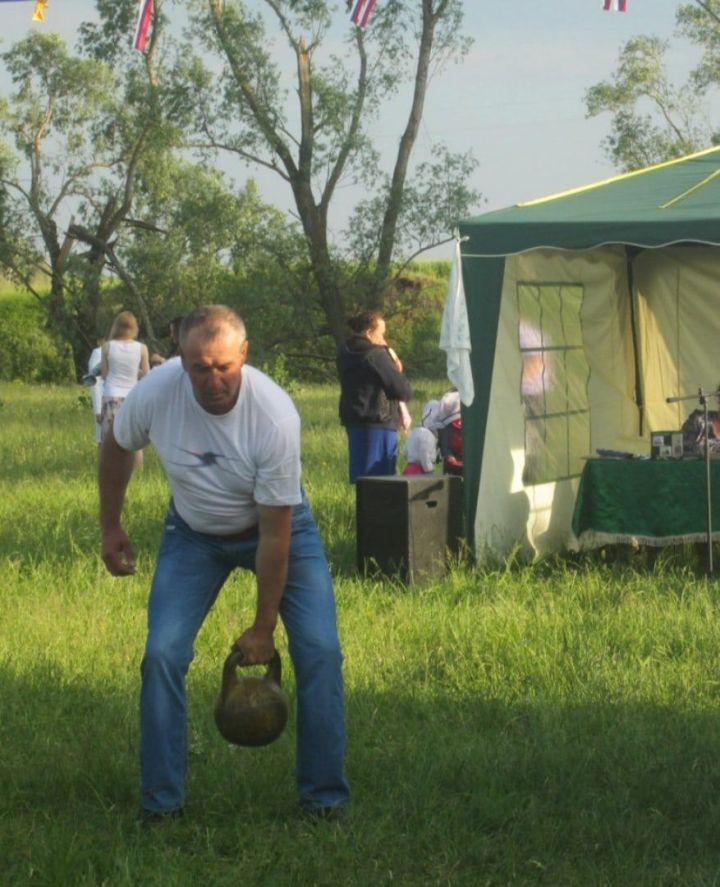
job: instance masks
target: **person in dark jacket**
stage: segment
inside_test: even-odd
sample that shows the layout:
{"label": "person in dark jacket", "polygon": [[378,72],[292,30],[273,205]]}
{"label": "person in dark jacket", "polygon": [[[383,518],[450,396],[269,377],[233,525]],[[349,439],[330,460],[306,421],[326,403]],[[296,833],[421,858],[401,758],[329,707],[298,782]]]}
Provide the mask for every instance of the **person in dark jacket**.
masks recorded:
{"label": "person in dark jacket", "polygon": [[337,365],[341,390],[339,407],[340,421],[347,431],[349,451],[349,481],[354,484],[358,476],[383,476],[395,474],[398,449],[398,430],[402,425],[401,403],[411,398],[411,386],[402,371],[402,365],[385,341],[386,323],[378,311],[363,311],[349,319],[350,336],[338,350]]}

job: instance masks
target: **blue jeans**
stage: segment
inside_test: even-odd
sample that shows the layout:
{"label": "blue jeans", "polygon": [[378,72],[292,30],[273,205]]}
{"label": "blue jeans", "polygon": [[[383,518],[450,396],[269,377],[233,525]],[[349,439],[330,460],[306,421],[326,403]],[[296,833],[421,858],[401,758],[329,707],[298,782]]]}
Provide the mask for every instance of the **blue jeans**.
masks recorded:
{"label": "blue jeans", "polygon": [[[237,542],[193,531],[175,512],[170,504],[148,603],[148,636],[141,668],[141,756],[142,806],[149,810],[168,811],[184,806],[187,759],[186,675],[193,656],[193,643],[221,588],[233,568],[240,567],[254,571],[257,538]],[[308,808],[334,806],[346,802],[350,792],[344,772],[345,737],[342,656],[337,630],[333,587],[320,536],[304,495],[302,504],[294,508],[287,583],[279,611],[287,633],[297,688],[297,732],[296,773],[300,804]]]}
{"label": "blue jeans", "polygon": [[396,430],[364,425],[346,426],[349,454],[349,483],[354,484],[359,476],[392,476],[396,474],[396,466],[398,450],[398,434]]}

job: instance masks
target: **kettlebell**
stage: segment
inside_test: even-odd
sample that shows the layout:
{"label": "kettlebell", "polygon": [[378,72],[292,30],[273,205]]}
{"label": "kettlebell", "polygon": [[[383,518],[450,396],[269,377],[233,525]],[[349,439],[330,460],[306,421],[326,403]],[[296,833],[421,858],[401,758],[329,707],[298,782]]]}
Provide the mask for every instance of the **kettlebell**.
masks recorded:
{"label": "kettlebell", "polygon": [[221,691],[216,702],[214,713],[216,726],[223,737],[229,742],[237,745],[254,747],[269,744],[279,737],[286,725],[289,706],[287,697],[281,688],[281,662],[279,653],[276,649],[264,676],[246,675],[238,677],[235,670],[243,664],[241,651],[232,651],[226,659],[223,668]]}

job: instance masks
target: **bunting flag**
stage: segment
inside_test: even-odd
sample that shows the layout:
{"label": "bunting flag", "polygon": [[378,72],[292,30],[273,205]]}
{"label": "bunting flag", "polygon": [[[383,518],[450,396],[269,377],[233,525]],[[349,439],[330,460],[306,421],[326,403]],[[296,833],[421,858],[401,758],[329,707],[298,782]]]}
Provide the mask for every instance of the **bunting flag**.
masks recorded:
{"label": "bunting flag", "polygon": [[[34,7],[31,20],[40,22],[44,21],[44,14],[45,10],[48,6],[48,0],[34,0]],[[0,0],[0,2],[17,2],[17,0]]]}
{"label": "bunting flag", "polygon": [[45,18],[45,10],[48,6],[48,0],[36,0],[32,16],[32,20],[42,22]]}
{"label": "bunting flag", "polygon": [[[364,29],[366,27],[371,14],[376,5],[377,0],[357,0],[355,7],[352,14],[351,19],[355,25]],[[349,2],[348,9],[351,6]]]}
{"label": "bunting flag", "polygon": [[626,12],[627,8],[627,0],[604,0],[603,10],[608,11],[613,11]]}
{"label": "bunting flag", "polygon": [[153,4],[153,0],[140,0],[139,5],[139,13],[133,43],[133,48],[142,52],[145,47],[152,20]]}

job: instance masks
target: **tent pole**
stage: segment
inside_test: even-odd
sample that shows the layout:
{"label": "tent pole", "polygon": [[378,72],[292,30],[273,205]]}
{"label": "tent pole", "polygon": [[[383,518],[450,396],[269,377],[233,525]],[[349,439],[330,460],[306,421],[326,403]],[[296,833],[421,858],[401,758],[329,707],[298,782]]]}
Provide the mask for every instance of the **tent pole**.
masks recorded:
{"label": "tent pole", "polygon": [[644,433],[644,398],[641,380],[637,314],[636,292],[633,262],[639,251],[625,245],[627,282],[630,304],[631,339],[633,351],[635,400],[638,411],[638,433],[641,438]]}
{"label": "tent pole", "polygon": [[700,388],[699,393],[704,409],[705,432],[704,451],[706,480],[707,530],[707,572],[709,576],[713,576],[712,525],[712,503],[711,480],[710,454],[709,441],[710,433],[708,403],[708,397]]}

